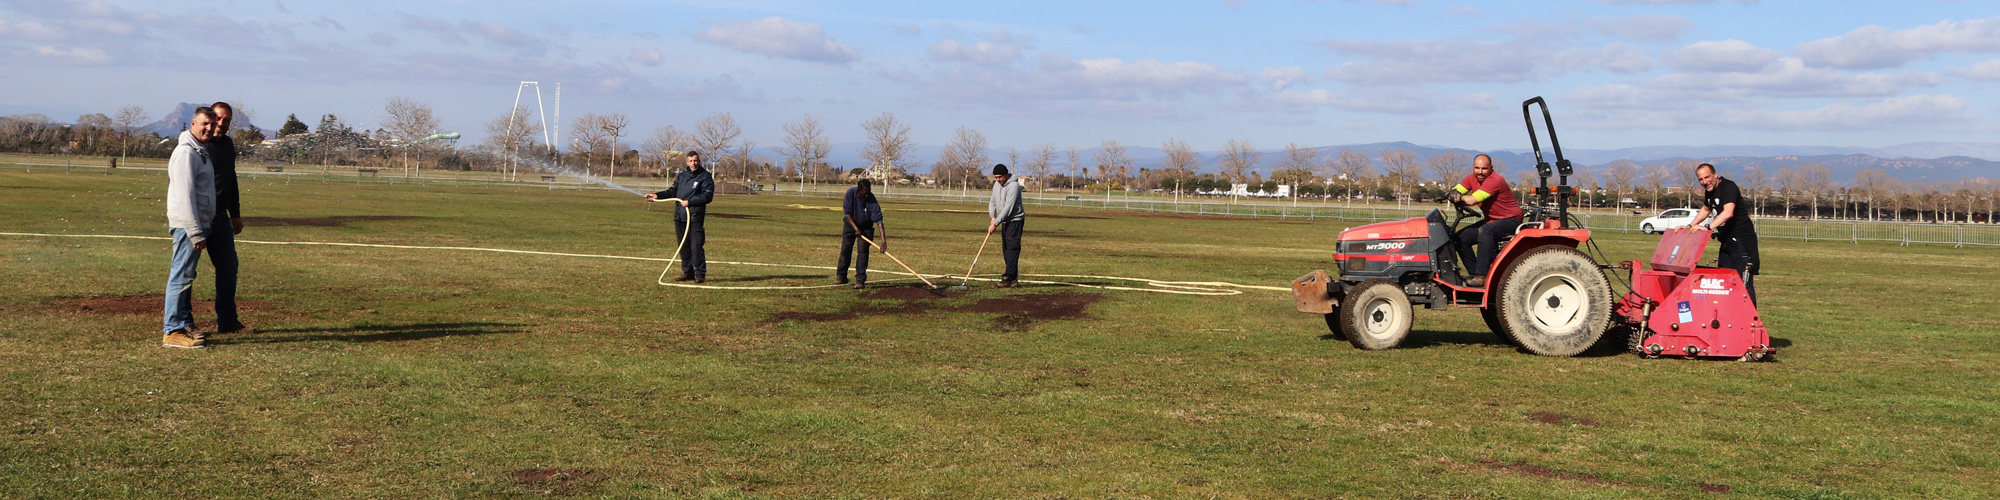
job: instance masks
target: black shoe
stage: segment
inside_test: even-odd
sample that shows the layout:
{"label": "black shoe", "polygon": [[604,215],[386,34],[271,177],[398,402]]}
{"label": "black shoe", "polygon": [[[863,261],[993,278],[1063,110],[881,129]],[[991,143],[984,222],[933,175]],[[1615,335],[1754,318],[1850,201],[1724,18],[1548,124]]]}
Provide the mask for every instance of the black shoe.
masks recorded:
{"label": "black shoe", "polygon": [[705,283],[705,275],[697,275],[694,279],[694,283],[701,284]]}
{"label": "black shoe", "polygon": [[844,285],[850,283],[847,279],[843,277],[838,277],[834,283],[836,285]]}
{"label": "black shoe", "polygon": [[696,279],[691,275],[684,275],[674,279],[673,281],[677,282],[681,282],[692,281]]}

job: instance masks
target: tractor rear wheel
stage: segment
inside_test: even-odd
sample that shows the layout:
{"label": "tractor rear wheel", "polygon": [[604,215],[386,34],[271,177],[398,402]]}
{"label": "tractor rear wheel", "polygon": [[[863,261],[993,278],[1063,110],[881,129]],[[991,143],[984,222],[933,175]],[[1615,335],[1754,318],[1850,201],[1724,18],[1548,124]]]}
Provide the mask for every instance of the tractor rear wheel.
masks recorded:
{"label": "tractor rear wheel", "polygon": [[1331,332],[1331,336],[1337,340],[1347,340],[1347,336],[1340,326],[1340,314],[1337,310],[1335,312],[1324,314],[1325,321]]}
{"label": "tractor rear wheel", "polygon": [[1520,342],[1515,339],[1506,329],[1505,323],[1501,320],[1497,311],[1497,305],[1480,309],[1482,319],[1492,332],[1494,333],[1506,343],[1515,347],[1521,347]]}
{"label": "tractor rear wheel", "polygon": [[1549,246],[1531,250],[1513,263],[1500,286],[1499,316],[1507,330],[1522,347],[1536,354],[1546,356],[1573,356],[1589,348],[1598,341],[1608,326],[1611,306],[1610,287],[1607,278],[1589,257],[1572,247]]}
{"label": "tractor rear wheel", "polygon": [[1378,279],[1364,282],[1350,290],[1340,307],[1340,327],[1349,342],[1357,348],[1365,350],[1380,350],[1394,348],[1406,339],[1413,323],[1413,313],[1412,306],[1402,287],[1391,281]]}

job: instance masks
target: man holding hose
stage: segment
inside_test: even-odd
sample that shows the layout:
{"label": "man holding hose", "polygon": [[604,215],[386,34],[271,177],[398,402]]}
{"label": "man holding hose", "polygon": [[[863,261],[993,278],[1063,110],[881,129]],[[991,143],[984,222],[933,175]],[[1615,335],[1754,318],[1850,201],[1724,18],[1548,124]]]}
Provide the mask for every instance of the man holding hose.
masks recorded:
{"label": "man holding hose", "polygon": [[705,241],[705,206],[711,202],[714,192],[714,182],[712,174],[703,167],[699,153],[694,150],[685,153],[687,170],[678,174],[674,184],[664,191],[645,195],[645,199],[652,201],[667,199],[678,199],[674,220],[676,236],[681,248],[679,256],[684,274],[673,281],[680,282],[692,281],[705,284],[706,262],[704,249]]}
{"label": "man holding hose", "polygon": [[1001,233],[1005,271],[997,287],[1007,288],[1016,286],[1018,278],[1018,266],[1025,215],[1022,197],[1024,189],[1020,182],[1014,179],[1005,164],[996,164],[992,171],[993,187],[989,207],[990,221],[988,235],[998,229]]}
{"label": "man holding hose", "polygon": [[[846,191],[843,203],[843,224],[840,256],[837,260],[836,285],[848,283],[847,274],[851,255],[855,266],[855,279],[852,287],[856,289],[865,288],[869,255],[868,240],[872,240],[886,253],[888,242],[881,208],[872,194],[871,181],[867,179],[860,179],[856,186]],[[861,240],[858,246],[857,239]]]}

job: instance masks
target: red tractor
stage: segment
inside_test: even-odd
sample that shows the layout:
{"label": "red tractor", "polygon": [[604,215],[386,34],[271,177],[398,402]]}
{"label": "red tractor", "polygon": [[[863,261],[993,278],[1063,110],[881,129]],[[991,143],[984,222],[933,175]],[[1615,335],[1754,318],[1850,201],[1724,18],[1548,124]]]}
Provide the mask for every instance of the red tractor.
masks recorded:
{"label": "red tractor", "polygon": [[[1646,283],[1615,301],[1605,267],[1579,248],[1591,244],[1590,232],[1568,215],[1569,200],[1576,192],[1566,181],[1574,173],[1571,163],[1564,158],[1545,102],[1538,96],[1522,103],[1540,183],[1533,191],[1539,203],[1528,209],[1517,232],[1503,240],[1482,287],[1466,286],[1467,277],[1458,273],[1456,232],[1462,222],[1481,218],[1474,209],[1454,203],[1457,216],[1448,224],[1440,211],[1432,211],[1428,216],[1359,226],[1341,231],[1333,258],[1338,265],[1338,279],[1320,269],[1292,281],[1295,305],[1300,312],[1323,314],[1333,334],[1364,350],[1390,349],[1405,341],[1412,327],[1415,305],[1440,310],[1458,307],[1479,308],[1488,327],[1510,344],[1543,356],[1573,356],[1593,346],[1612,325],[1614,305],[1621,331],[1650,332],[1665,327],[1675,335],[1657,336],[1662,342],[1643,343],[1649,335],[1635,333],[1634,350],[1649,355],[1724,355],[1715,346],[1726,344],[1768,352],[1768,342],[1759,323],[1750,334],[1751,323],[1729,319],[1730,327],[1716,321],[1696,332],[1677,326],[1683,322],[1655,321],[1680,285],[1704,283],[1696,280],[1671,280],[1655,273],[1685,277],[1691,273],[1707,276],[1729,271],[1687,268],[1677,275],[1670,268],[1635,272],[1634,278]],[[1555,159],[1553,166],[1543,158],[1530,110],[1539,104]],[[1748,307],[1750,318],[1757,316],[1746,295],[1730,309]],[[1699,258],[1702,248],[1695,247],[1690,258]],[[1677,308],[1694,307],[1691,302],[1677,302]],[[1551,175],[1558,177],[1557,186],[1548,186]],[[1683,334],[1703,336],[1697,343]],[[1740,280],[1734,293],[1741,294]]]}

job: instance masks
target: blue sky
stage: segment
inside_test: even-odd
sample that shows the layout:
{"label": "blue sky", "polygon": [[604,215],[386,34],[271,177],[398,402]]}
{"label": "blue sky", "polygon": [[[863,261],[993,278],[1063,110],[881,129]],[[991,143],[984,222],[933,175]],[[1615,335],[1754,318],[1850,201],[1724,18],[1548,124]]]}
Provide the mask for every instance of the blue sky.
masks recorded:
{"label": "blue sky", "polygon": [[1538,94],[1549,98],[1568,147],[1602,149],[1655,145],[1780,144],[1877,147],[1916,141],[1993,141],[2000,124],[2000,10],[1991,2],[1918,0],[1900,2],[1624,0],[1478,2],[1427,0],[1279,0],[1107,2],[506,2],[254,1],[184,2],[0,0],[0,113],[41,113],[61,121],[138,103],[157,117],[179,101],[232,100],[250,106],[258,124],[273,128],[290,112],[307,121],[327,112],[372,129],[389,97],[405,96],[433,105],[448,129],[482,137],[481,125],[505,113],[521,80],[563,84],[562,116],[622,112],[631,117],[633,144],[662,125],[688,128],[703,115],[729,111],[760,146],[780,145],[782,124],[811,113],[825,123],[835,142],[860,142],[860,122],[888,111],[912,125],[918,143],[939,146],[961,125],[983,131],[998,150],[1048,143],[1089,148],[1106,139],[1151,148],[1172,137],[1207,151],[1239,138],[1265,149],[1390,141],[1481,149],[1524,148],[1518,102]]}

